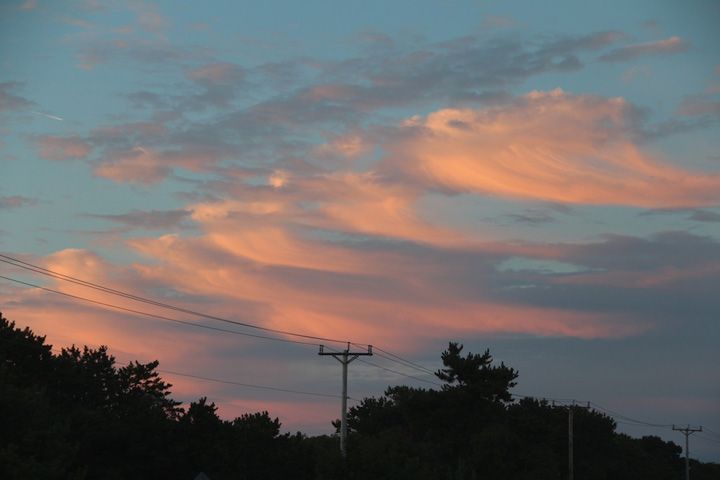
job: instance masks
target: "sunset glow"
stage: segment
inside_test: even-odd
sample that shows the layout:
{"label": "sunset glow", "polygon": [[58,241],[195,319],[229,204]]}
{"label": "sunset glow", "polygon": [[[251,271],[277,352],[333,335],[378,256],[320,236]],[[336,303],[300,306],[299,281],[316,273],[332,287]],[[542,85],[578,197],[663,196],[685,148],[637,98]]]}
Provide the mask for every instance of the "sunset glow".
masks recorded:
{"label": "sunset glow", "polygon": [[[340,370],[336,361],[316,355],[320,344],[333,349],[377,347],[377,355],[352,364],[350,397],[356,402],[399,384],[436,388],[440,354],[452,340],[477,353],[489,348],[496,360],[519,370],[518,394],[593,401],[627,416],[655,424],[701,424],[720,432],[720,303],[720,63],[719,6],[705,1],[691,7],[652,2],[596,4],[579,11],[574,2],[470,2],[364,3],[351,9],[348,2],[304,6],[278,0],[252,6],[245,2],[47,1],[9,1],[0,8],[3,53],[0,75],[0,307],[4,317],[47,337],[53,348],[106,345],[119,362],[158,360],[175,398],[186,404],[206,395],[223,419],[266,410],[289,431],[330,435],[339,410]],[[695,451],[704,461],[720,461],[718,445],[698,439]],[[632,435],[656,435],[680,443],[679,433],[637,430]]]}

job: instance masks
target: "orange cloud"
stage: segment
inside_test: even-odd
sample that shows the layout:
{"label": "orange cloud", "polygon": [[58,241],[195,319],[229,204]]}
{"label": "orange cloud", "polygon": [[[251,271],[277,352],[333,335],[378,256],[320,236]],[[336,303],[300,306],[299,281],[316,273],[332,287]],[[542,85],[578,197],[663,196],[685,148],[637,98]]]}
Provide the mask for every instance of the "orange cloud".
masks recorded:
{"label": "orange cloud", "polygon": [[36,138],[36,143],[40,150],[38,154],[40,157],[52,160],[63,160],[84,158],[91,154],[93,150],[92,145],[86,143],[78,137],[62,137],[51,135]]}
{"label": "orange cloud", "polygon": [[308,182],[308,186],[313,185],[322,192],[321,203],[317,210],[323,216],[316,220],[315,226],[368,235],[388,236],[430,243],[449,243],[461,241],[461,237],[456,233],[434,226],[418,217],[415,205],[420,192],[413,187],[385,182],[373,173],[340,173],[313,179]]}
{"label": "orange cloud", "polygon": [[321,145],[315,149],[315,155],[320,157],[331,156],[342,156],[352,158],[368,153],[374,148],[374,144],[370,143],[361,133],[351,133],[343,135],[338,135],[328,134],[329,141]]}
{"label": "orange cloud", "polygon": [[720,199],[720,174],[688,171],[663,162],[641,150],[632,139],[632,109],[623,99],[571,94],[558,90],[550,92],[532,92],[521,97],[511,105],[477,111],[469,109],[446,109],[435,112],[424,118],[414,117],[404,123],[406,134],[391,144],[383,169],[391,175],[405,175],[420,181],[428,187],[454,192],[466,192],[510,198],[585,204],[609,204],[651,208],[687,208],[716,204]]}
{"label": "orange cloud", "polygon": [[95,175],[113,180],[117,182],[149,184],[157,182],[165,178],[169,174],[170,169],[159,161],[157,153],[153,150],[147,149],[140,147],[136,147],[130,152],[112,155],[110,161],[97,166],[94,170]]}
{"label": "orange cloud", "polygon": [[165,179],[175,167],[180,167],[195,171],[211,168],[221,155],[210,150],[188,148],[187,149],[160,151],[150,148],[136,146],[130,151],[114,152],[107,156],[107,160],[96,167],[93,171],[95,175],[123,183],[130,183],[151,184]]}
{"label": "orange cloud", "polygon": [[539,335],[565,335],[581,337],[615,337],[635,334],[650,327],[639,323],[622,322],[599,313],[582,313],[542,307],[503,305],[484,295],[469,299],[439,285],[435,279],[454,275],[452,267],[436,263],[425,264],[400,251],[363,249],[307,236],[299,226],[320,223],[323,217],[298,218],[298,223],[289,223],[291,209],[282,203],[253,205],[227,201],[193,206],[193,218],[206,233],[200,237],[183,239],[177,235],[132,240],[129,245],[142,255],[154,259],[155,265],[136,265],[136,269],[146,281],[154,283],[172,283],[177,290],[190,294],[224,299],[223,304],[252,303],[257,307],[255,319],[264,327],[322,337],[370,343],[379,337],[388,342],[405,343],[406,332],[411,329],[418,338],[497,332],[521,332]]}

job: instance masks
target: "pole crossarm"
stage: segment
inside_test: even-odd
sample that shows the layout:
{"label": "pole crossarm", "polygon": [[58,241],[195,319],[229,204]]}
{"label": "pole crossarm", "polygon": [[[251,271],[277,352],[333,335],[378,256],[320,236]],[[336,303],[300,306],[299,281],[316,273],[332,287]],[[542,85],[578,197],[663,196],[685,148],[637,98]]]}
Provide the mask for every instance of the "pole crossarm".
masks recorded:
{"label": "pole crossarm", "polygon": [[343,372],[343,383],[341,413],[341,429],[340,446],[341,454],[344,458],[346,454],[347,422],[347,365],[362,355],[370,356],[373,355],[372,350],[372,346],[368,345],[367,352],[350,352],[350,343],[348,342],[346,350],[339,352],[324,352],[324,345],[320,345],[318,355],[325,356],[332,356],[342,364]]}
{"label": "pole crossarm", "polygon": [[343,351],[337,352],[324,352],[324,345],[319,345],[319,350],[318,355],[325,356],[334,356],[336,357],[346,355],[351,355],[357,358],[357,356],[366,355],[372,356],[373,354],[372,349],[372,345],[368,345],[368,348],[366,352],[349,352],[350,345],[348,342],[348,349]]}

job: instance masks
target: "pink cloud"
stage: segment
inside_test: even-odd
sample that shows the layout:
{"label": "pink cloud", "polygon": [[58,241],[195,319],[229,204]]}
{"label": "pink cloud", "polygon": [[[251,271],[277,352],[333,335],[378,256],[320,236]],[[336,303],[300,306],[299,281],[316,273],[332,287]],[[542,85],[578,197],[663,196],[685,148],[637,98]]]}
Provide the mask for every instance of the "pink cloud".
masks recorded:
{"label": "pink cloud", "polygon": [[556,282],[562,284],[585,285],[602,285],[631,288],[647,288],[668,287],[679,288],[692,282],[720,276],[720,264],[709,263],[693,267],[685,266],[681,268],[670,266],[664,266],[648,271],[628,271],[620,270],[608,272],[597,272],[575,275],[558,279]]}
{"label": "pink cloud", "polygon": [[205,80],[213,82],[218,82],[237,81],[240,77],[240,71],[237,65],[229,63],[216,63],[193,70],[189,75],[190,78],[198,80]]}
{"label": "pink cloud", "polygon": [[[541,335],[567,335],[585,338],[600,337],[619,337],[635,334],[651,326],[622,320],[622,315],[606,315],[527,306],[506,305],[481,296],[469,300],[437,287],[433,279],[453,274],[437,264],[431,267],[413,261],[402,253],[366,251],[305,237],[288,222],[292,210],[282,203],[245,205],[241,201],[193,205],[193,218],[206,233],[201,237],[184,239],[177,235],[131,240],[129,245],[138,253],[161,263],[154,265],[135,266],[146,280],[159,283],[171,282],[179,289],[196,295],[225,298],[228,304],[251,301],[263,306],[258,320],[265,327],[331,338],[351,338],[363,341],[378,338],[401,343],[407,329],[412,329],[420,339],[496,332],[520,332]],[[385,290],[378,290],[377,285],[387,285]]]}
{"label": "pink cloud", "polygon": [[326,201],[316,210],[321,215],[314,220],[316,226],[369,235],[386,236],[397,238],[411,238],[421,242],[444,244],[449,244],[462,241],[462,237],[455,232],[433,225],[419,217],[415,207],[420,191],[413,188],[398,184],[387,184],[373,174],[362,174],[346,173],[330,175],[310,182],[321,190]]}
{"label": "pink cloud", "polygon": [[[154,284],[144,276],[141,268],[113,263],[104,259],[92,251],[77,249],[66,249],[39,259],[25,259],[58,274],[81,279],[84,283],[102,286],[103,289],[91,288],[78,282],[71,282],[45,277],[37,277],[32,282],[56,291],[63,295],[39,289],[24,290],[17,287],[10,296],[16,301],[18,307],[25,302],[29,302],[29,309],[21,308],[23,321],[37,325],[36,329],[48,333],[53,343],[63,346],[84,342],[90,346],[106,345],[111,339],[114,350],[154,359],[161,350],[167,360],[179,358],[179,353],[171,351],[181,343],[191,349],[193,344],[200,347],[211,332],[195,329],[188,333],[178,324],[160,317],[183,318],[171,311],[104,291],[108,289],[125,292],[133,292],[145,297],[143,290],[153,288]],[[163,331],[162,338],[151,338],[138,344],[137,331],[146,331],[151,337],[154,332]],[[15,307],[3,305],[5,316]],[[173,304],[182,304],[182,300],[175,298]],[[192,336],[195,341],[186,341],[186,335]],[[11,276],[17,277],[17,271],[10,271]],[[197,319],[184,317],[186,321],[197,321]],[[2,268],[12,269],[3,263]],[[151,315],[137,314],[141,311]]]}
{"label": "pink cloud", "polygon": [[39,149],[38,155],[43,158],[54,160],[64,160],[85,158],[91,154],[93,150],[93,146],[85,142],[79,137],[42,136],[35,138],[35,142]]}
{"label": "pink cloud", "polygon": [[375,146],[374,142],[369,141],[368,137],[361,132],[349,133],[342,135],[328,134],[328,141],[317,147],[314,152],[314,156],[322,158],[329,158],[334,160],[338,156],[349,158],[354,158],[371,152]]}
{"label": "pink cloud", "polygon": [[157,122],[138,121],[136,122],[131,122],[119,125],[120,126],[106,126],[92,131],[90,135],[96,137],[125,138],[129,136],[146,135],[159,135],[164,134],[168,131],[165,125]]}
{"label": "pink cloud", "polygon": [[38,202],[34,199],[22,196],[0,196],[0,210],[4,209],[17,208],[28,206],[36,206]]}
{"label": "pink cloud", "polygon": [[486,28],[486,29],[502,27],[509,27],[518,26],[518,22],[512,18],[505,16],[498,16],[487,14],[480,25],[480,28]]}
{"label": "pink cloud", "polygon": [[630,68],[623,74],[622,79],[623,83],[628,83],[640,75],[648,76],[650,74],[650,70],[648,66],[634,66]]}
{"label": "pink cloud", "polygon": [[330,84],[328,85],[323,85],[312,88],[305,96],[308,100],[316,101],[335,100],[351,97],[355,97],[357,88],[355,86],[347,85],[336,85]]}
{"label": "pink cloud", "polygon": [[631,60],[638,57],[653,55],[670,55],[686,51],[689,48],[688,43],[679,37],[674,36],[669,38],[661,40],[629,45],[619,48],[599,57],[600,61],[610,62]]}
{"label": "pink cloud", "polygon": [[415,117],[405,122],[402,135],[388,145],[389,151],[381,170],[390,176],[397,175],[416,179],[428,188],[512,198],[568,203],[622,205],[651,208],[685,208],[716,204],[720,199],[720,174],[688,171],[664,162],[640,149],[633,140],[633,109],[623,99],[568,94],[559,89],[551,92],[533,92],[518,98],[513,104],[481,110],[451,109],[440,110],[423,118]]}
{"label": "pink cloud", "polygon": [[28,0],[18,7],[19,10],[35,10],[38,8],[37,4],[37,0]]}
{"label": "pink cloud", "polygon": [[98,176],[110,179],[120,183],[128,183],[151,184],[165,179],[169,174],[171,170],[169,166],[165,165],[154,150],[137,147],[131,151],[109,155],[109,160],[99,165],[94,169],[93,173]]}
{"label": "pink cloud", "polygon": [[[191,145],[182,149],[161,151],[155,149],[136,146],[131,150],[112,152],[106,156],[104,161],[94,168],[93,173],[98,176],[110,179],[122,183],[135,183],[148,185],[163,180],[169,176],[174,168],[183,168],[193,171],[200,171],[213,169],[222,156],[222,152],[215,151],[213,148],[197,147]],[[110,131],[97,131],[97,135],[113,135],[118,132]]]}

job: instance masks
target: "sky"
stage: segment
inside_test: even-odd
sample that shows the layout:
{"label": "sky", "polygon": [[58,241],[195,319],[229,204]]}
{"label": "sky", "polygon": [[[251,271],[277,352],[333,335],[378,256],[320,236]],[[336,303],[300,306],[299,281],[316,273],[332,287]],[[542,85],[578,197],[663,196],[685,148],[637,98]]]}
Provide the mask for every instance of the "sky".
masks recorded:
{"label": "sky", "polygon": [[520,371],[515,395],[592,403],[618,420],[618,430],[635,436],[656,435],[684,446],[685,437],[671,425],[704,427],[691,436],[690,457],[720,463],[720,4],[715,1],[492,1],[444,0],[266,2],[98,0],[8,0],[0,8],[0,309],[5,317],[46,337],[54,347],[107,345],[118,362],[159,360],[162,378],[173,384],[172,397],[187,404],[206,395],[224,419],[267,410],[286,430],[314,435],[334,433],[330,422],[340,416],[341,364],[317,350],[363,352],[372,344],[375,355],[361,357],[348,366],[350,406],[395,384],[437,389],[441,352],[453,341]]}

